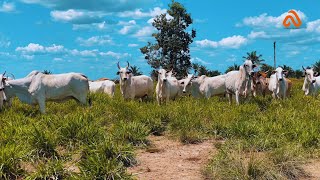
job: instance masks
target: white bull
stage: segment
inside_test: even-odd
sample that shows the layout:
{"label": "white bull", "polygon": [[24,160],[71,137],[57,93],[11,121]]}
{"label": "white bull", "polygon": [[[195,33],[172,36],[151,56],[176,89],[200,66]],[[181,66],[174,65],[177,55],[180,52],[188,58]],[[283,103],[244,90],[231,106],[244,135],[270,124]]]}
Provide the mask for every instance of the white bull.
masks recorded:
{"label": "white bull", "polygon": [[156,86],[156,96],[158,104],[161,105],[161,103],[165,102],[167,103],[170,99],[174,99],[179,96],[180,88],[179,83],[177,79],[176,78],[171,76],[172,72],[173,71],[167,71],[164,69],[159,69],[158,72],[158,82]]}
{"label": "white bull", "polygon": [[16,96],[21,101],[28,104],[34,105],[39,104],[40,112],[44,114],[45,112],[45,101],[61,101],[69,99],[74,99],[78,101],[82,104],[87,104],[86,98],[89,91],[89,86],[87,77],[82,74],[78,73],[71,73],[61,74],[47,75],[40,72],[32,71],[27,77],[20,79],[6,81],[5,85],[4,90],[6,97],[11,105],[11,99]]}
{"label": "white bull", "polygon": [[204,75],[197,77],[190,73],[184,82],[183,81],[184,85],[183,93],[191,92],[192,96],[196,98],[202,97],[209,98],[213,96],[217,96],[224,95],[226,91],[225,82],[226,75],[220,75],[212,77],[208,77]]}
{"label": "white bull", "polygon": [[272,72],[273,73],[270,77],[269,83],[268,87],[271,92],[272,92],[272,96],[274,99],[281,98],[286,98],[288,87],[288,82],[284,75],[288,71],[284,71],[283,68],[279,67],[277,69]]}
{"label": "white bull", "polygon": [[153,94],[154,90],[153,89],[153,83],[152,79],[148,76],[145,75],[135,76],[132,75],[132,71],[129,68],[129,62],[127,62],[127,66],[125,68],[121,68],[118,61],[117,67],[118,66],[119,71],[116,73],[121,76],[120,77],[120,89],[123,97],[126,99],[142,98],[146,96],[149,98],[151,98]]}
{"label": "white bull", "polygon": [[236,98],[236,102],[238,106],[240,103],[240,96],[243,96],[245,99],[247,96],[251,91],[251,84],[253,72],[253,68],[255,67],[251,60],[246,60],[243,65],[240,66],[239,71],[232,71],[226,74],[226,78],[225,82],[226,88],[226,92],[228,96],[230,105],[232,101],[232,95],[234,94]]}
{"label": "white bull", "polygon": [[114,97],[115,89],[115,83],[113,81],[107,80],[103,80],[105,81],[89,81],[89,88],[90,92],[95,93],[99,92],[107,94],[112,97]]}
{"label": "white bull", "polygon": [[314,68],[308,68],[307,66],[306,70],[304,67],[302,67],[304,71],[304,77],[305,75],[303,87],[302,89],[305,93],[305,95],[310,95],[314,97],[318,96],[320,88],[320,77],[315,77],[319,74],[317,72],[315,73],[313,69]]}

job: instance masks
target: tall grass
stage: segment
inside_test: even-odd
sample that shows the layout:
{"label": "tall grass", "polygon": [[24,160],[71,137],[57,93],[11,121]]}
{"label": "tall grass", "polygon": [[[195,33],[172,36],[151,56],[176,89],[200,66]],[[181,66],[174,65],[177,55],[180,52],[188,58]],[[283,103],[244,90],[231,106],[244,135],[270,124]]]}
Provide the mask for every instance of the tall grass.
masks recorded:
{"label": "tall grass", "polygon": [[[126,167],[135,164],[134,155],[134,149],[149,145],[147,136],[151,134],[158,135],[168,134],[184,143],[198,143],[206,139],[212,138],[227,141],[219,146],[219,152],[208,165],[205,172],[208,178],[222,177],[251,179],[278,178],[288,179],[300,177],[304,173],[299,166],[306,158],[320,156],[320,112],[317,107],[320,103],[318,98],[305,97],[301,90],[302,82],[294,80],[292,97],[285,100],[272,100],[271,96],[247,99],[241,106],[229,105],[226,99],[221,98],[201,99],[194,99],[190,97],[183,97],[171,102],[164,106],[158,106],[155,99],[149,102],[126,101],[121,97],[118,88],[113,99],[103,94],[90,94],[93,103],[92,107],[84,107],[71,100],[64,103],[47,103],[47,115],[41,115],[37,109],[14,100],[12,108],[7,108],[0,113],[0,178],[42,178],[51,177],[95,179],[121,179],[132,178],[126,171]],[[79,171],[69,172],[65,165],[73,162]],[[26,163],[33,168],[25,168],[22,163]],[[73,159],[75,154],[79,154],[78,159]]]}

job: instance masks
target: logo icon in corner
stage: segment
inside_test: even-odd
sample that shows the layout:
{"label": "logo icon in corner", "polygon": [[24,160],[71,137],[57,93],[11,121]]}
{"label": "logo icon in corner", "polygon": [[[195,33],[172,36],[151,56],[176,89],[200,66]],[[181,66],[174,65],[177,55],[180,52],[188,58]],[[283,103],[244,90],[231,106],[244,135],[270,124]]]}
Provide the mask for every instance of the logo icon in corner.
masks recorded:
{"label": "logo icon in corner", "polygon": [[302,24],[302,22],[300,18],[295,10],[290,10],[288,13],[288,14],[283,21],[283,25],[285,28],[289,28],[291,25],[292,22],[295,28],[299,28]]}

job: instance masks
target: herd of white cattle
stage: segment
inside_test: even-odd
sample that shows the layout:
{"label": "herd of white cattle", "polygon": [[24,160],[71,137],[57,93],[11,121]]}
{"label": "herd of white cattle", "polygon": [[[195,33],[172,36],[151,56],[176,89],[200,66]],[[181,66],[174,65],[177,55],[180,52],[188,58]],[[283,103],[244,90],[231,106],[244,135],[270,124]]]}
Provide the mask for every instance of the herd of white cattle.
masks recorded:
{"label": "herd of white cattle", "polygon": [[[279,67],[273,71],[271,76],[267,79],[267,72],[254,72],[255,65],[250,60],[246,60],[237,71],[232,71],[226,74],[213,77],[208,77],[204,75],[198,77],[194,74],[189,74],[184,79],[178,80],[173,74],[172,70],[168,71],[162,68],[158,70],[158,78],[156,88],[156,98],[159,105],[163,104],[180,96],[190,95],[196,98],[209,98],[213,96],[227,96],[231,105],[232,100],[232,95],[235,95],[236,103],[240,104],[240,97],[245,98],[252,96],[271,94],[274,99],[283,99],[290,95],[290,90],[292,86],[292,82],[285,77],[288,72]],[[115,92],[116,86],[114,82],[105,78],[102,78],[96,81],[89,81],[85,75],[80,73],[52,74],[44,74],[38,71],[32,71],[29,75],[20,79],[14,79],[5,77],[5,73],[0,75],[0,110],[6,102],[8,106],[12,106],[12,98],[17,97],[21,102],[33,105],[39,105],[40,113],[45,113],[45,101],[62,101],[68,99],[74,99],[83,104],[87,104],[87,97],[90,92],[94,93],[98,92],[105,93],[113,97]],[[147,75],[133,76],[128,63],[126,67],[120,67],[118,61],[118,74],[120,78],[120,87],[121,93],[124,99],[137,99],[152,98],[154,93],[154,87],[153,80]],[[320,76],[317,78],[313,68],[303,68],[305,77],[302,90],[308,95],[317,96],[320,88]]]}

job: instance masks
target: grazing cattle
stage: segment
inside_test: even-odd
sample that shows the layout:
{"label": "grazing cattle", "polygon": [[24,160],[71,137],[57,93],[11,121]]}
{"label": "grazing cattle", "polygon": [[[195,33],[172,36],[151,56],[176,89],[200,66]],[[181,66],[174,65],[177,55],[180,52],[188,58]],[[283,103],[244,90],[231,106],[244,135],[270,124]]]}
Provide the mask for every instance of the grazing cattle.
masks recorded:
{"label": "grazing cattle", "polygon": [[246,60],[243,65],[240,66],[239,71],[232,71],[228,73],[227,73],[225,82],[226,88],[226,92],[229,99],[229,103],[231,104],[232,100],[232,94],[234,94],[236,98],[236,102],[238,105],[240,104],[239,97],[242,96],[246,98],[249,93],[250,93],[251,89],[251,84],[253,73],[254,75],[253,69],[255,66],[252,62],[251,60]]}
{"label": "grazing cattle", "polygon": [[27,76],[27,77],[20,79],[6,81],[4,89],[5,94],[10,104],[12,98],[16,96],[21,101],[25,103],[33,105],[38,104],[40,108],[40,112],[44,114],[45,112],[45,100],[54,101],[62,101],[68,99],[74,99],[78,101],[83,104],[86,104],[86,100],[89,90],[89,86],[87,77],[82,74],[78,73],[57,74],[53,75],[48,75],[35,71],[34,71]]}
{"label": "grazing cattle", "polygon": [[154,90],[153,89],[153,82],[151,78],[145,75],[135,76],[132,75],[132,71],[129,68],[129,62],[127,62],[127,66],[125,68],[121,68],[118,61],[117,65],[119,70],[117,73],[120,77],[120,88],[122,96],[126,99],[142,98],[146,96],[149,98],[151,98],[153,94]]}
{"label": "grazing cattle", "polygon": [[2,73],[4,74],[0,74],[0,110],[2,110],[4,101],[6,100],[6,97],[4,91],[6,79],[5,74],[7,72]]}
{"label": "grazing cattle", "polygon": [[320,77],[315,77],[319,74],[317,72],[315,73],[313,69],[314,68],[307,67],[306,69],[303,67],[302,67],[304,71],[304,81],[302,90],[305,92],[305,95],[310,95],[314,97],[318,96],[320,87]]}
{"label": "grazing cattle", "polygon": [[264,72],[258,71],[260,72],[255,72],[252,78],[252,93],[255,98],[258,95],[262,95],[264,98],[266,94],[271,94],[271,93],[268,88],[269,78],[267,78],[267,73],[269,72]]}
{"label": "grazing cattle", "polygon": [[287,95],[288,89],[288,81],[285,77],[285,74],[288,72],[284,70],[283,69],[282,67],[278,67],[277,69],[273,71],[271,76],[270,77],[268,89],[272,92],[272,97],[275,99],[279,98],[285,99]]}
{"label": "grazing cattle", "polygon": [[171,99],[175,99],[179,94],[181,85],[180,87],[178,80],[174,77],[170,76],[172,75],[172,71],[166,71],[165,69],[161,69],[159,70],[158,71],[158,81],[156,87],[156,96],[158,104],[161,105],[161,103],[166,102],[166,103]]}
{"label": "grazing cattle", "polygon": [[204,75],[197,77],[192,74],[189,74],[185,81],[184,86],[183,93],[190,91],[193,97],[197,98],[202,97],[209,98],[213,96],[218,96],[225,95],[226,89],[225,85],[225,81],[226,75],[220,75],[212,77],[208,77]]}
{"label": "grazing cattle", "polygon": [[99,92],[107,94],[111,96],[112,97],[114,97],[115,87],[116,86],[114,82],[109,80],[106,80],[102,81],[89,81],[89,88],[90,92],[95,93]]}

